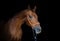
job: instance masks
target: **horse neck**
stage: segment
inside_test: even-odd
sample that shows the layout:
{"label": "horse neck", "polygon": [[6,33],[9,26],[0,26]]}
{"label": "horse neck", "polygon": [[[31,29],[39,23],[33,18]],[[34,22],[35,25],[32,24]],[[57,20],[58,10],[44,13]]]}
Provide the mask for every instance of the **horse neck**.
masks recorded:
{"label": "horse neck", "polygon": [[17,27],[17,28],[21,28],[21,26],[25,21],[23,20],[25,20],[22,15],[18,16],[18,15],[14,17],[13,16],[11,23],[11,25]]}

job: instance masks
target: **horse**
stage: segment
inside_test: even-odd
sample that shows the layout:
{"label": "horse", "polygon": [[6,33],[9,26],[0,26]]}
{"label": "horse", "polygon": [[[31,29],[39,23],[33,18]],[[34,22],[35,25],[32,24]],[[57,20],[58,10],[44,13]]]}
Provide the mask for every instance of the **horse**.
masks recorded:
{"label": "horse", "polygon": [[38,22],[38,17],[36,13],[35,14],[36,6],[31,10],[29,6],[28,5],[28,9],[26,9],[13,16],[12,18],[8,20],[6,24],[4,25],[5,29],[5,32],[7,36],[8,34],[11,40],[10,41],[13,39],[17,41],[21,40],[19,41],[21,41],[22,35],[23,34],[21,25],[25,22],[26,22],[26,24],[32,28],[32,31],[33,29],[36,33],[37,34],[41,33],[41,28],[39,20]]}

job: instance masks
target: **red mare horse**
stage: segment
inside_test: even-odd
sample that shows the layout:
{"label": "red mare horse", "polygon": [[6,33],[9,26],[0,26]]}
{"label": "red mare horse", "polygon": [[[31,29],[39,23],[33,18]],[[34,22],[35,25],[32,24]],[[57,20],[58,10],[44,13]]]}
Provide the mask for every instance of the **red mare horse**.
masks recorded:
{"label": "red mare horse", "polygon": [[32,28],[34,31],[35,29],[36,34],[42,33],[41,32],[41,28],[39,20],[38,22],[38,17],[35,12],[36,8],[36,5],[34,9],[33,7],[32,11],[29,6],[28,9],[22,11],[17,14],[18,15],[13,16],[13,18],[9,19],[9,20],[5,25],[5,30],[6,34],[8,34],[10,36],[11,40],[10,41],[13,39],[17,41],[21,40],[19,41],[21,41],[22,35],[23,34],[21,26],[25,21],[26,23],[26,24]]}

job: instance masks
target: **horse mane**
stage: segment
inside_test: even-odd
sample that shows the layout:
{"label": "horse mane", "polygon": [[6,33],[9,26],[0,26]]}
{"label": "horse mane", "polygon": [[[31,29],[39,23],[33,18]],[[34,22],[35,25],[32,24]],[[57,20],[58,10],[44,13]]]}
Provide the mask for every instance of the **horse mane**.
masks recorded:
{"label": "horse mane", "polygon": [[[14,40],[18,40],[16,41],[20,40],[21,41],[22,33],[23,33],[21,27],[22,24],[24,23],[26,15],[25,17],[25,14],[26,12],[31,11],[33,10],[27,9],[25,10],[24,10],[20,12],[19,12],[16,14],[11,18],[4,24],[4,31],[6,36],[11,40],[13,39]],[[34,13],[33,15],[35,16]],[[2,25],[3,27],[3,24]]]}
{"label": "horse mane", "polygon": [[[21,40],[22,32],[21,27],[18,27],[18,23],[20,26],[25,22],[21,22],[25,19],[22,19],[25,17],[25,13],[30,9],[25,9],[27,10],[24,10],[15,15],[10,19],[6,22],[4,21],[0,23],[1,26],[0,27],[2,26],[4,27],[4,32],[7,38],[8,37],[11,41],[13,39],[19,41],[17,40]],[[2,24],[1,25],[1,23],[2,23]],[[3,25],[4,25],[5,26],[3,26]]]}

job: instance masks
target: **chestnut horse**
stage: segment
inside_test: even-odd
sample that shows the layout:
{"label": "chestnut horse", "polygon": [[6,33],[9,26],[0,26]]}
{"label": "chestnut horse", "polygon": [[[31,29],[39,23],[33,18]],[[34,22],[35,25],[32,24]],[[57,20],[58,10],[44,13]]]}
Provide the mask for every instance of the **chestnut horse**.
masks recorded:
{"label": "chestnut horse", "polygon": [[21,26],[25,21],[26,23],[26,24],[32,28],[34,31],[35,29],[36,34],[42,33],[41,32],[41,28],[39,20],[38,22],[38,17],[35,12],[36,8],[35,6],[31,11],[30,7],[27,7],[29,8],[20,12],[14,16],[12,17],[14,18],[9,19],[9,20],[5,25],[5,30],[6,34],[10,36],[11,40],[10,41],[13,39],[17,41],[21,40],[19,41],[21,41],[22,35],[22,33],[23,35]]}

